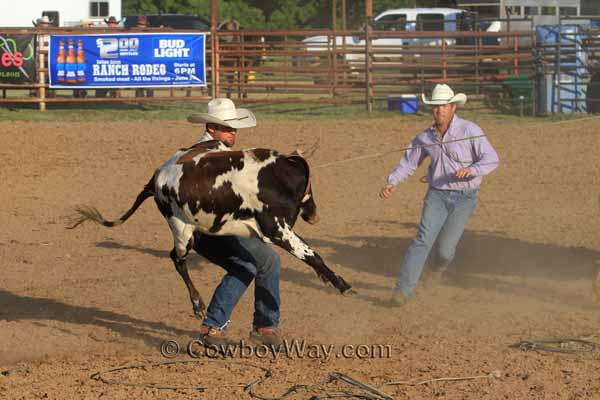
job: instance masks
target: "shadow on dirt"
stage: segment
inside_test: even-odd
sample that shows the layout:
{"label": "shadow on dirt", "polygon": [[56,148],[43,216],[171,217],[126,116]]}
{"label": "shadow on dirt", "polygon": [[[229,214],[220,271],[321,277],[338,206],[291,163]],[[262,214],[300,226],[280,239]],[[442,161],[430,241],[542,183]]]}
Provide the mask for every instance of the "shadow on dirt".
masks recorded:
{"label": "shadow on dirt", "polygon": [[[590,293],[566,293],[558,284],[553,288],[535,279],[551,280],[560,284],[570,281],[589,281],[590,292],[593,280],[600,269],[600,252],[581,247],[569,247],[550,244],[528,242],[511,238],[500,232],[481,232],[466,230],[458,247],[456,257],[446,273],[446,283],[456,287],[489,289],[509,295],[521,295],[551,302],[564,302],[577,306],[590,304]],[[382,236],[375,237],[365,236],[340,237],[340,241],[311,238],[306,240],[317,249],[331,249],[326,261],[332,264],[340,264],[347,268],[385,276],[395,281],[404,254],[413,238]],[[370,221],[375,224],[416,229],[416,225],[387,221]],[[360,283],[355,286],[360,289]]]}
{"label": "shadow on dirt", "polygon": [[[481,232],[466,230],[458,246],[456,256],[450,268],[458,274],[488,274],[493,275],[538,277],[555,280],[592,279],[600,267],[600,252],[581,247],[569,247],[550,244],[528,242],[511,238],[500,232]],[[403,256],[413,238],[385,236],[350,236],[341,238],[341,241],[331,241],[313,238],[306,239],[317,248],[332,248],[335,254],[329,257],[330,261],[357,270],[395,277],[402,261]],[[384,221],[371,221],[376,224],[395,225],[399,227],[416,229],[415,224],[409,224]]]}
{"label": "shadow on dirt", "polygon": [[[306,272],[285,268],[285,262],[284,267],[281,272],[280,278],[284,281],[291,282],[307,287],[335,294],[339,294],[338,290],[320,281],[315,273],[307,266]],[[160,250],[124,244],[112,241],[97,242],[96,246],[101,248],[130,250],[146,254],[152,255],[159,258],[165,258],[169,259],[169,251]],[[202,269],[209,261],[193,252],[188,256],[188,267],[190,270],[197,269]],[[388,290],[382,286],[357,282],[352,284],[355,289],[379,289]],[[357,297],[376,304],[383,305],[387,305],[387,303],[377,298],[361,294]],[[335,265],[329,265],[336,273]]]}
{"label": "shadow on dirt", "polygon": [[0,308],[0,320],[15,321],[31,320],[36,321],[52,320],[82,325],[91,325],[106,328],[118,333],[123,337],[141,339],[148,345],[158,348],[165,337],[172,337],[176,335],[195,337],[197,332],[175,328],[160,322],[151,322],[133,318],[127,315],[92,307],[87,307],[68,304],[48,298],[23,296],[17,295],[4,290],[0,289],[0,304],[8,304],[11,306]]}
{"label": "shadow on dirt", "polygon": [[[160,250],[143,247],[135,246],[130,245],[107,240],[107,241],[98,242],[96,245],[97,247],[109,249],[115,249],[130,250],[145,254],[151,255],[158,258],[166,258],[169,262],[171,266],[173,265],[170,259],[170,250]],[[196,253],[192,251],[187,258],[188,262],[188,269],[202,268],[201,262],[205,259]]]}
{"label": "shadow on dirt", "polygon": [[[456,256],[447,273],[447,283],[460,288],[484,288],[504,293],[534,297],[544,301],[559,302],[566,301],[570,304],[580,305],[589,303],[588,293],[571,293],[567,296],[550,287],[524,281],[514,282],[506,278],[539,278],[561,282],[580,280],[592,282],[600,266],[600,252],[580,247],[569,247],[550,244],[528,242],[511,238],[500,232],[482,232],[466,230],[459,244]],[[397,275],[404,254],[413,237],[373,236],[351,236],[333,240],[305,238],[316,251],[331,250],[324,260],[338,274],[335,264],[358,271],[381,275],[391,279],[388,286],[359,282],[350,282],[359,293],[359,298],[377,305],[386,305],[385,296],[384,300],[361,293],[361,289],[389,292]],[[280,279],[315,289],[336,293],[335,289],[322,284],[310,269],[305,272],[284,267]],[[168,252],[131,246],[114,242],[99,242],[98,247],[134,250],[159,257],[168,257]],[[375,220],[369,223],[389,227],[417,229],[414,223]],[[194,255],[189,265],[192,269],[199,264],[202,258]]]}
{"label": "shadow on dirt", "polygon": [[165,258],[169,259],[170,250],[163,250],[153,249],[125,244],[116,242],[111,240],[107,240],[96,243],[96,246],[100,248],[111,249],[115,249],[132,250],[141,253],[151,255],[158,258]]}

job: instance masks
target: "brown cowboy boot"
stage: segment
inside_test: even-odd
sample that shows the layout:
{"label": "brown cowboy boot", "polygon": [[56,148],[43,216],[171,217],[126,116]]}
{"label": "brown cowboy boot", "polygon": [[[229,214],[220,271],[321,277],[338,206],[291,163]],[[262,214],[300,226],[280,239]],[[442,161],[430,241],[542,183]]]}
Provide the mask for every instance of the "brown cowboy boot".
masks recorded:
{"label": "brown cowboy boot", "polygon": [[236,343],[228,339],[225,330],[210,326],[202,325],[200,332],[199,341],[205,346],[209,346],[218,347],[222,346],[235,345]]}
{"label": "brown cowboy boot", "polygon": [[444,271],[438,271],[428,268],[423,271],[422,277],[422,281],[423,287],[427,288],[431,288],[438,287],[443,285]]}
{"label": "brown cowboy boot", "polygon": [[390,301],[390,305],[394,307],[401,307],[407,304],[411,299],[410,297],[406,296],[403,292],[399,291],[397,292],[393,292]]}
{"label": "brown cowboy boot", "polygon": [[255,344],[260,345],[272,346],[279,347],[284,343],[277,333],[276,329],[272,328],[260,327],[262,328],[254,328],[250,333],[250,338]]}

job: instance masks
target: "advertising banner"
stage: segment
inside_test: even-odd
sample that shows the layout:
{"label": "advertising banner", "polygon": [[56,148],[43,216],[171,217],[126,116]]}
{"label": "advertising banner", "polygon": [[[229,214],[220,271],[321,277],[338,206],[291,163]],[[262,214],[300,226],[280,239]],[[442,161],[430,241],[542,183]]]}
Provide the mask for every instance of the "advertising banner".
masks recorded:
{"label": "advertising banner", "polygon": [[37,81],[36,72],[35,35],[31,34],[0,34],[0,83],[32,83]]}
{"label": "advertising banner", "polygon": [[77,35],[52,35],[50,39],[49,59],[50,88],[88,88],[92,87],[105,88],[132,87],[206,86],[205,61],[205,33],[147,33],[127,34],[117,33],[111,34]]}

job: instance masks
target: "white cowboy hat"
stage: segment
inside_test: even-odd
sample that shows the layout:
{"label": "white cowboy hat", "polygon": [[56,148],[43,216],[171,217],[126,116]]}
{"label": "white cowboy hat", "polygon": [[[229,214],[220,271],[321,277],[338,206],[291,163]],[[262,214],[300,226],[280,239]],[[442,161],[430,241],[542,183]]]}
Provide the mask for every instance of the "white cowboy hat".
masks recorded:
{"label": "white cowboy hat", "polygon": [[33,25],[36,26],[42,23],[51,24],[52,22],[47,15],[45,15],[41,17],[36,19],[34,23],[33,21]]}
{"label": "white cowboy hat", "polygon": [[253,127],[256,126],[256,119],[253,113],[246,109],[240,108],[236,108],[234,104],[230,99],[224,98],[217,98],[210,101],[208,105],[207,113],[196,113],[192,114],[188,117],[188,121],[192,123],[212,123],[237,129]]}
{"label": "white cowboy hat", "polygon": [[459,93],[455,95],[453,90],[449,86],[445,84],[437,84],[433,90],[431,99],[429,100],[426,99],[425,94],[422,94],[422,99],[425,104],[434,105],[443,105],[447,104],[456,103],[462,106],[467,102],[467,96],[463,93]]}

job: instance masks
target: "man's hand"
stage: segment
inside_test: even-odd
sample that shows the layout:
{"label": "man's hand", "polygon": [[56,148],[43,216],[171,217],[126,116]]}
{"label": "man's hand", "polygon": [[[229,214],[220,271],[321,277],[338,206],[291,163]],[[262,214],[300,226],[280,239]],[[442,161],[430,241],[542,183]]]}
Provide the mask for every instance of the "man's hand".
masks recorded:
{"label": "man's hand", "polygon": [[456,177],[460,179],[468,178],[473,176],[473,173],[471,169],[469,168],[463,168],[456,172]]}
{"label": "man's hand", "polygon": [[385,184],[380,191],[380,197],[384,199],[388,199],[393,191],[395,190],[395,185],[387,184]]}

